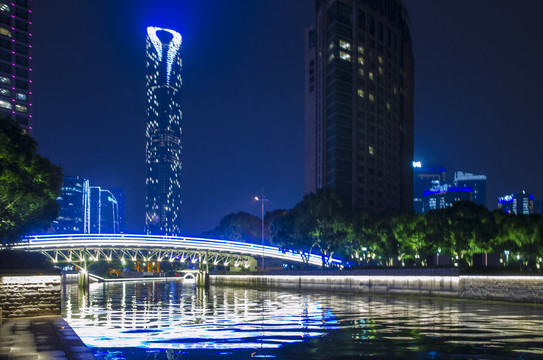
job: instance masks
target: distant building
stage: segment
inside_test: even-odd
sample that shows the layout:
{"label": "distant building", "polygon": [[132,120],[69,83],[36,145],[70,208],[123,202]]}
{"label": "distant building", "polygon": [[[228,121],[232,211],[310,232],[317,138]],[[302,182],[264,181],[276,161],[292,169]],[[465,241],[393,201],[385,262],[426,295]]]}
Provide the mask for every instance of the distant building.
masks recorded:
{"label": "distant building", "polygon": [[89,200],[90,208],[89,212],[90,214],[90,233],[99,233],[110,234],[119,233],[119,210],[118,203],[114,195],[109,190],[96,186],[90,186],[90,196]]}
{"label": "distant building", "polygon": [[486,206],[486,185],[487,179],[485,175],[475,175],[470,173],[466,173],[459,171],[454,173],[454,183],[457,187],[462,188],[469,188],[473,189],[473,200],[476,204]]}
{"label": "distant building", "polygon": [[315,24],[307,27],[305,33],[305,192],[310,193],[323,188],[336,189],[354,206],[375,211],[390,209],[413,209],[413,175],[414,107],[414,60],[409,18],[405,5],[399,0],[362,1],[358,0],[316,0]]}
{"label": "distant building", "polygon": [[30,64],[32,58],[30,40],[32,35],[29,31],[32,23],[28,20],[31,14],[29,8],[32,1],[24,0],[13,0],[11,1],[0,1],[0,112],[7,118],[14,120],[27,132],[31,130],[32,106],[31,76],[32,72]]}
{"label": "distant building", "polygon": [[414,176],[413,185],[413,208],[416,213],[423,213],[423,196],[424,192],[430,189],[435,184],[444,184],[446,181],[446,170],[444,166],[432,164],[425,164],[418,161],[413,162],[413,170]]}
{"label": "distant building", "polygon": [[473,201],[473,197],[474,193],[472,188],[464,187],[459,187],[448,184],[435,184],[423,193],[423,205],[422,212],[428,212],[428,211],[450,207],[456,202],[461,201]]}
{"label": "distant building", "polygon": [[178,235],[180,231],[181,180],[181,124],[182,114],[180,105],[182,80],[181,75],[181,58],[180,53],[182,37],[179,33],[172,30],[155,27],[148,27],[146,45],[146,86],[147,108],[146,139],[146,164],[147,168],[146,187],[146,233],[161,235]]}
{"label": "distant building", "polygon": [[88,233],[89,227],[88,221],[89,195],[89,180],[79,177],[74,177],[64,176],[63,183],[60,194],[57,200],[60,206],[60,210],[58,218],[52,222],[56,233]]}
{"label": "distant building", "polygon": [[117,201],[118,206],[119,218],[119,233],[125,233],[126,231],[126,198],[124,190],[121,188],[108,188],[108,189],[113,195]]}
{"label": "distant building", "polygon": [[514,215],[523,214],[527,215],[530,214],[541,214],[541,201],[535,200],[534,199],[533,195],[525,191],[521,191],[516,193],[508,195],[503,196],[498,198],[498,209],[502,210],[508,214],[516,214]]}
{"label": "distant building", "polygon": [[[77,177],[64,176],[61,193],[57,199],[60,207],[59,217],[52,223],[56,233],[120,233],[120,213],[123,211],[113,192],[109,190],[96,186],[90,186],[89,180],[81,177]],[[121,189],[116,189],[116,193],[123,193]]]}

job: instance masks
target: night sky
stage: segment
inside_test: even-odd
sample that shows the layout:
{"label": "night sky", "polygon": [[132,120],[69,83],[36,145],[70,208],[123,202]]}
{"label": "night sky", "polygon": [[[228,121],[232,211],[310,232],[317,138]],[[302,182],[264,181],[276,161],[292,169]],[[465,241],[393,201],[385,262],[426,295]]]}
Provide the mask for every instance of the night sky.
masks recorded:
{"label": "night sky", "polygon": [[[128,232],[142,232],[144,225],[145,173],[145,30],[148,25],[169,28],[182,33],[183,184],[182,235],[197,235],[216,226],[224,215],[243,210],[260,216],[260,204],[252,199],[263,189],[269,199],[265,209],[291,208],[303,198],[304,49],[304,27],[314,20],[314,0],[242,0],[175,1],[105,0],[88,1],[56,0],[52,1],[33,1],[33,126],[40,153],[62,167],[66,175],[87,177],[95,185],[124,188],[126,195]],[[416,68],[415,81],[415,159],[446,165],[449,182],[457,170],[487,175],[487,205],[494,210],[499,196],[525,189],[543,198],[543,169],[540,158],[543,153],[543,118],[541,111],[543,92],[543,21],[543,0],[454,0],[404,0],[412,22]]]}

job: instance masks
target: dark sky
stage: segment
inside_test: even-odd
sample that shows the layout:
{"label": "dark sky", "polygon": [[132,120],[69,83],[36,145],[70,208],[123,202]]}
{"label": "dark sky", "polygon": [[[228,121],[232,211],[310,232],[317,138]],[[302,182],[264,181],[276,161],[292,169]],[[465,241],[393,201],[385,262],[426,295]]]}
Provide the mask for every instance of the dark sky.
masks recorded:
{"label": "dark sky", "polygon": [[[110,0],[80,1],[33,1],[33,54],[34,134],[41,154],[63,167],[65,174],[88,177],[93,185],[125,188],[129,232],[143,232],[145,187],[145,30],[148,25],[178,30],[182,34],[183,184],[182,226],[184,235],[197,235],[214,227],[224,215],[242,210],[259,215],[261,206],[252,198],[263,189],[270,200],[266,205],[267,210],[293,207],[303,197],[304,28],[314,17],[314,0],[180,0],[176,1]],[[495,208],[498,196],[524,189],[531,191],[538,198],[543,196],[543,169],[540,158],[543,153],[541,104],[543,96],[543,41],[543,0],[454,0],[404,0],[411,18],[416,66],[415,119],[415,155],[417,159],[446,165],[450,180],[455,170],[486,174],[488,178],[488,207]]]}

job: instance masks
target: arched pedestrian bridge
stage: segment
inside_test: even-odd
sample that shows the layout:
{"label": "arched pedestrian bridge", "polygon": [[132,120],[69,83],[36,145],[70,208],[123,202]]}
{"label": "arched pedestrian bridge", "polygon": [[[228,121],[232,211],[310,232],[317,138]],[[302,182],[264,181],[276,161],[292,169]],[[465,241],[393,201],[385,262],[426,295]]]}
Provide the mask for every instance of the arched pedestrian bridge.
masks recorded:
{"label": "arched pedestrian bridge", "polygon": [[[53,262],[65,262],[77,264],[101,260],[140,261],[148,262],[153,261],[188,262],[200,266],[223,266],[248,267],[251,258],[279,259],[288,263],[305,263],[318,266],[322,265],[322,256],[314,254],[303,254],[293,251],[286,251],[277,247],[223,240],[202,238],[168,236],[123,234],[58,234],[54,235],[38,235],[26,237],[23,242],[17,244],[15,248],[42,253],[49,257]],[[330,258],[329,264],[341,264],[340,260]]]}

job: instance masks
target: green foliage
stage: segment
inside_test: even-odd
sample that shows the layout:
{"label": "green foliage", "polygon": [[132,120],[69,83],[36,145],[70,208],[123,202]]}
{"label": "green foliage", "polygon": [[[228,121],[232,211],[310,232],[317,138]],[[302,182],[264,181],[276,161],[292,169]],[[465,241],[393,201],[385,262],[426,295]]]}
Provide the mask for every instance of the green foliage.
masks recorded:
{"label": "green foliage", "polygon": [[56,198],[59,194],[62,183],[62,173],[61,168],[51,164],[49,160],[37,154],[37,144],[34,139],[24,133],[18,125],[9,119],[0,118],[0,237],[3,242],[14,242],[21,236],[33,232],[38,232],[48,228],[54,219],[58,216],[59,208]]}
{"label": "green foliage", "polygon": [[219,225],[212,230],[204,233],[201,235],[208,237],[255,243],[261,243],[261,219],[245,212],[239,212],[227,215],[221,219]]}

